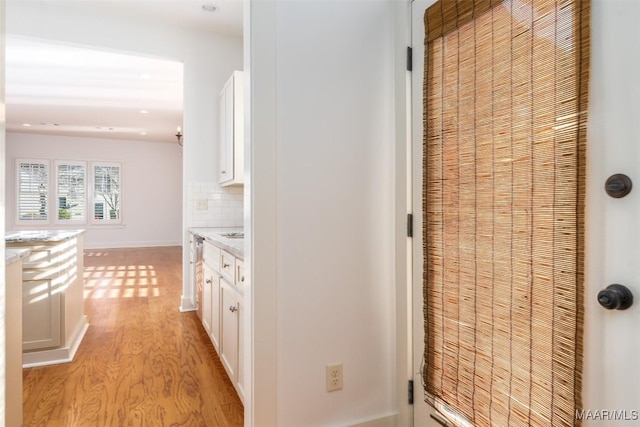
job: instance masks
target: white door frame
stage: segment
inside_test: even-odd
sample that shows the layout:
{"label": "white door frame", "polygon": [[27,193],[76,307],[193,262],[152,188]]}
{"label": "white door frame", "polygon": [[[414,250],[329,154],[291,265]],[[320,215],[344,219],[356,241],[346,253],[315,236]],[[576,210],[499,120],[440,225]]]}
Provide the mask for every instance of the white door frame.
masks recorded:
{"label": "white door frame", "polygon": [[407,70],[407,47],[411,45],[411,0],[393,2],[395,35],[394,39],[395,91],[395,199],[395,267],[396,299],[395,304],[396,320],[396,403],[398,410],[397,426],[413,426],[413,408],[408,401],[408,382],[412,377],[412,313],[411,308],[412,292],[411,261],[412,240],[407,235],[407,214],[412,211],[411,142],[411,86],[412,72]]}
{"label": "white door frame", "polygon": [[430,415],[436,413],[424,400],[424,395],[421,376],[419,374],[422,360],[423,348],[419,348],[414,344],[424,342],[424,329],[414,327],[414,317],[423,312],[423,299],[418,296],[423,272],[423,239],[422,196],[423,125],[422,116],[423,112],[422,99],[415,99],[414,94],[421,93],[423,84],[424,58],[424,26],[422,22],[422,11],[437,0],[412,0],[411,5],[411,36],[413,59],[412,75],[410,91],[412,95],[411,106],[411,141],[410,174],[412,192],[411,203],[411,210],[413,214],[413,229],[411,270],[412,310],[411,320],[412,342],[412,369],[414,385],[413,426],[441,427]]}

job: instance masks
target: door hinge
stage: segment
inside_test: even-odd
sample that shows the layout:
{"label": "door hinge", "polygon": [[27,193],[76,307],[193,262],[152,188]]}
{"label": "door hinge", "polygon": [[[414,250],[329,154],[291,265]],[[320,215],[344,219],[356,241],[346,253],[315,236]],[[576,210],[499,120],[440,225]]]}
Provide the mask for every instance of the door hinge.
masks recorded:
{"label": "door hinge", "polygon": [[409,380],[408,383],[408,403],[412,405],[414,402],[414,382],[413,380]]}
{"label": "door hinge", "polygon": [[407,217],[407,236],[409,237],[413,237],[413,216],[412,214],[408,214]]}
{"label": "door hinge", "polygon": [[412,47],[407,47],[407,71],[412,71],[412,62],[413,64],[412,57]]}

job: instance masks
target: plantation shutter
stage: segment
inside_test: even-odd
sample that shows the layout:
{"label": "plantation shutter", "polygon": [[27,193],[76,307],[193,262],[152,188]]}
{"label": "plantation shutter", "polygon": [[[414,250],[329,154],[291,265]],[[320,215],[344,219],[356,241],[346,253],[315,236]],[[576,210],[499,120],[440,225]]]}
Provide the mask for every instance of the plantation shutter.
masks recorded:
{"label": "plantation shutter", "polygon": [[97,163],[92,163],[93,171],[93,196],[94,200],[93,209],[93,221],[97,223],[117,223],[121,222],[121,182],[122,178],[121,165],[118,163]]}
{"label": "plantation shutter", "polygon": [[49,176],[48,174],[49,166],[48,161],[17,159],[18,199],[18,221],[35,221],[48,222],[48,206]]}
{"label": "plantation shutter", "polygon": [[455,425],[461,417],[476,426],[569,426],[577,424],[575,413],[581,406],[583,299],[583,245],[585,152],[589,58],[589,0],[440,0],[425,13],[425,49],[424,232],[425,366],[423,374],[428,401]]}
{"label": "plantation shutter", "polygon": [[82,222],[86,220],[86,166],[84,162],[58,161],[56,165],[57,222],[75,221]]}

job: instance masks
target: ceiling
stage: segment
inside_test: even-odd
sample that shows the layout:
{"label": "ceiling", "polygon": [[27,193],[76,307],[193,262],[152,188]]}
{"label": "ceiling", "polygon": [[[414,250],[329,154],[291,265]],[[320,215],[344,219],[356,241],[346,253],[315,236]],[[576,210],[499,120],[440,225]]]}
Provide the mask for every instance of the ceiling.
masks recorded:
{"label": "ceiling", "polygon": [[[183,74],[182,63],[92,49],[12,36],[8,34],[6,42],[6,124],[8,132],[34,133],[52,135],[164,142],[176,142],[176,128],[182,125]],[[211,3],[190,0],[172,1],[155,1],[151,10],[147,1],[128,0],[116,2],[101,2],[95,7],[110,8],[114,12],[132,15],[144,13],[145,20],[157,20],[213,33],[242,36],[242,0],[231,0],[215,2],[219,9],[212,13],[202,10],[202,5]]]}

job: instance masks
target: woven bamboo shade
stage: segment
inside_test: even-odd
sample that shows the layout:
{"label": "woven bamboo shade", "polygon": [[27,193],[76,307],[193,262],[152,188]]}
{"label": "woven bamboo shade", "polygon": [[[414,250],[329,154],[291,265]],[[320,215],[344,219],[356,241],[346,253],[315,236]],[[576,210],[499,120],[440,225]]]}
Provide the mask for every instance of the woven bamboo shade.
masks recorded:
{"label": "woven bamboo shade", "polygon": [[582,335],[583,318],[583,229],[586,123],[589,58],[589,0],[440,0],[425,13],[425,139],[424,143],[425,355],[424,379],[428,401],[438,408],[449,407],[476,426],[576,426],[576,410],[581,408]]}

